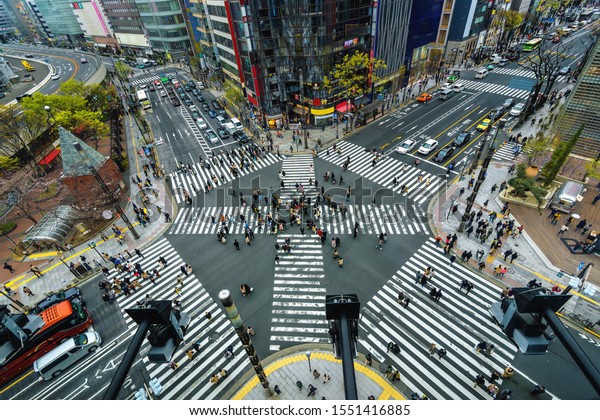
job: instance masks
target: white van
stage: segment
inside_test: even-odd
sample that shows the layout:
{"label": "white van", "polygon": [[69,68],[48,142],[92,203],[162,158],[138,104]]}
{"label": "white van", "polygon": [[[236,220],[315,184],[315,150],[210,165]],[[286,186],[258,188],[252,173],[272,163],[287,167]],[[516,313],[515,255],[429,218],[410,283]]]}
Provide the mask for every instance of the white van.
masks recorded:
{"label": "white van", "polygon": [[495,64],[500,63],[502,56],[498,54],[493,54],[491,57],[492,62]]}
{"label": "white van", "polygon": [[479,69],[476,71],[475,78],[483,78],[487,76],[488,74],[488,70],[486,69]]}
{"label": "white van", "polygon": [[232,118],[231,121],[237,130],[242,130],[243,132],[243,126],[240,121],[240,120],[236,118]]}
{"label": "white van", "polygon": [[446,100],[451,98],[454,94],[454,90],[450,88],[446,89],[445,89],[440,92],[439,97],[440,100]]}
{"label": "white van", "polygon": [[464,89],[464,84],[462,83],[455,83],[452,87],[452,90],[453,88],[454,92],[459,93],[463,91]]}
{"label": "white van", "polygon": [[47,380],[57,377],[62,373],[87,355],[96,351],[101,343],[101,336],[95,331],[89,331],[69,339],[34,362],[33,367],[34,371],[38,373],[42,379]]}

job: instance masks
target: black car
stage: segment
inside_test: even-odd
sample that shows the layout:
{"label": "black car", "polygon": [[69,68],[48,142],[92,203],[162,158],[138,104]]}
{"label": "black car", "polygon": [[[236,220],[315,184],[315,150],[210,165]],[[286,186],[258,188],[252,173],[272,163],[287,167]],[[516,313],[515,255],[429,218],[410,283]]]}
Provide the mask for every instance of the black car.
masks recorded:
{"label": "black car", "polygon": [[211,103],[212,107],[216,110],[218,111],[222,109],[222,108],[220,104],[217,100],[212,100]]}
{"label": "black car", "polygon": [[174,100],[173,103],[174,106],[177,107],[181,105],[181,102],[178,100]]}
{"label": "black car", "polygon": [[497,119],[501,117],[504,112],[504,105],[503,107],[502,105],[497,107],[489,113],[489,117],[492,121],[496,121]]}
{"label": "black car", "polygon": [[196,98],[199,102],[203,103],[205,102],[205,98],[200,94],[198,94],[197,96],[196,94]]}
{"label": "black car", "polygon": [[194,105],[193,104],[193,103],[191,99],[187,98],[185,99],[184,100],[185,104],[188,106]]}
{"label": "black car", "polygon": [[434,159],[435,162],[442,162],[449,158],[454,152],[454,147],[446,147],[438,152],[435,156]]}
{"label": "black car", "polygon": [[513,98],[509,98],[505,100],[503,104],[504,111],[507,111],[513,107],[515,103],[515,101]]}
{"label": "black car", "polygon": [[211,108],[207,105],[209,104],[203,103],[202,102],[202,107],[203,111],[208,112],[210,109]]}
{"label": "black car", "polygon": [[471,137],[471,136],[470,132],[461,132],[453,142],[453,145],[456,146],[460,146],[466,143],[468,143]]}
{"label": "black car", "polygon": [[187,84],[193,88],[195,87],[195,82],[193,80],[189,80]]}
{"label": "black car", "polygon": [[223,139],[229,138],[229,134],[228,133],[224,128],[221,127],[217,129],[217,133],[220,138]]}
{"label": "black car", "polygon": [[238,131],[233,133],[233,138],[241,145],[245,143],[248,143],[250,140],[246,134],[242,131]]}
{"label": "black car", "polygon": [[24,55],[26,56],[24,57],[29,58],[34,58],[34,55],[30,53]]}
{"label": "black car", "polygon": [[191,117],[195,120],[198,118],[200,118],[200,113],[196,111],[192,111],[191,113]]}

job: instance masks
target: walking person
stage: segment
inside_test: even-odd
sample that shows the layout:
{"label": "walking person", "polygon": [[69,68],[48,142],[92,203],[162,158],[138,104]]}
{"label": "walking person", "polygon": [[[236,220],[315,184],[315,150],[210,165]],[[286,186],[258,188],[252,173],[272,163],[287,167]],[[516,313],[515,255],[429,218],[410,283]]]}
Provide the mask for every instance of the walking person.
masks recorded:
{"label": "walking person", "polygon": [[37,266],[31,265],[30,266],[30,271],[34,274],[39,278],[43,276],[43,275]]}
{"label": "walking person", "polygon": [[31,289],[26,286],[23,287],[23,292],[29,296],[31,296],[32,297],[36,295],[31,291]]}
{"label": "walking person", "polygon": [[557,234],[557,236],[563,235],[565,232],[569,230],[569,227],[565,224],[563,224]]}
{"label": "walking person", "polygon": [[9,271],[11,274],[15,272],[14,268],[9,264],[7,263],[9,262],[5,262],[3,268]]}
{"label": "walking person", "polygon": [[240,245],[237,239],[236,238],[233,244],[236,250],[240,251]]}
{"label": "walking person", "polygon": [[137,256],[138,256],[143,259],[144,257],[142,253],[139,249],[135,248],[134,250]]}

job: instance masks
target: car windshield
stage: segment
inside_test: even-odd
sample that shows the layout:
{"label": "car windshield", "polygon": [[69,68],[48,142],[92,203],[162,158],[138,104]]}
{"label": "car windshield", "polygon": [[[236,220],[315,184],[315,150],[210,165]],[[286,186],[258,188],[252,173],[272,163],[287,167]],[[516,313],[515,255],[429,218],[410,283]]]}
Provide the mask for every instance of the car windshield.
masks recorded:
{"label": "car windshield", "polygon": [[403,143],[401,147],[403,148],[407,148],[411,147],[412,143],[413,142],[407,141]]}
{"label": "car windshield", "polygon": [[81,346],[87,344],[88,342],[87,335],[85,334],[81,334],[75,337],[74,336],[74,341],[77,346]]}

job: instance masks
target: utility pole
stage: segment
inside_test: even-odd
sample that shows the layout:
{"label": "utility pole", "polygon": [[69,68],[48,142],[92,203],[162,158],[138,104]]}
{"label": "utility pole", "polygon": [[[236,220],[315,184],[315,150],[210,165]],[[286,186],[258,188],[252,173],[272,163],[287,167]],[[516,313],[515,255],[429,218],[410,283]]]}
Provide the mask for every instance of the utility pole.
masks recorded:
{"label": "utility pole", "polygon": [[[499,120],[496,133],[491,141],[480,171],[472,192],[467,201],[467,205],[463,214],[457,232],[464,232],[465,225],[469,218],[471,210],[479,190],[483,182],[494,152],[495,152],[496,141],[498,133],[504,126],[506,120]],[[472,169],[476,167],[478,159],[483,147],[484,142],[482,142],[482,146],[479,150],[475,159]]]}
{"label": "utility pole", "polygon": [[257,376],[267,396],[272,396],[272,392],[269,385],[269,382],[261,364],[260,358],[258,356],[252,343],[249,335],[229,290],[225,289],[220,292],[218,296],[225,309],[226,313],[234,328],[252,365]]}

